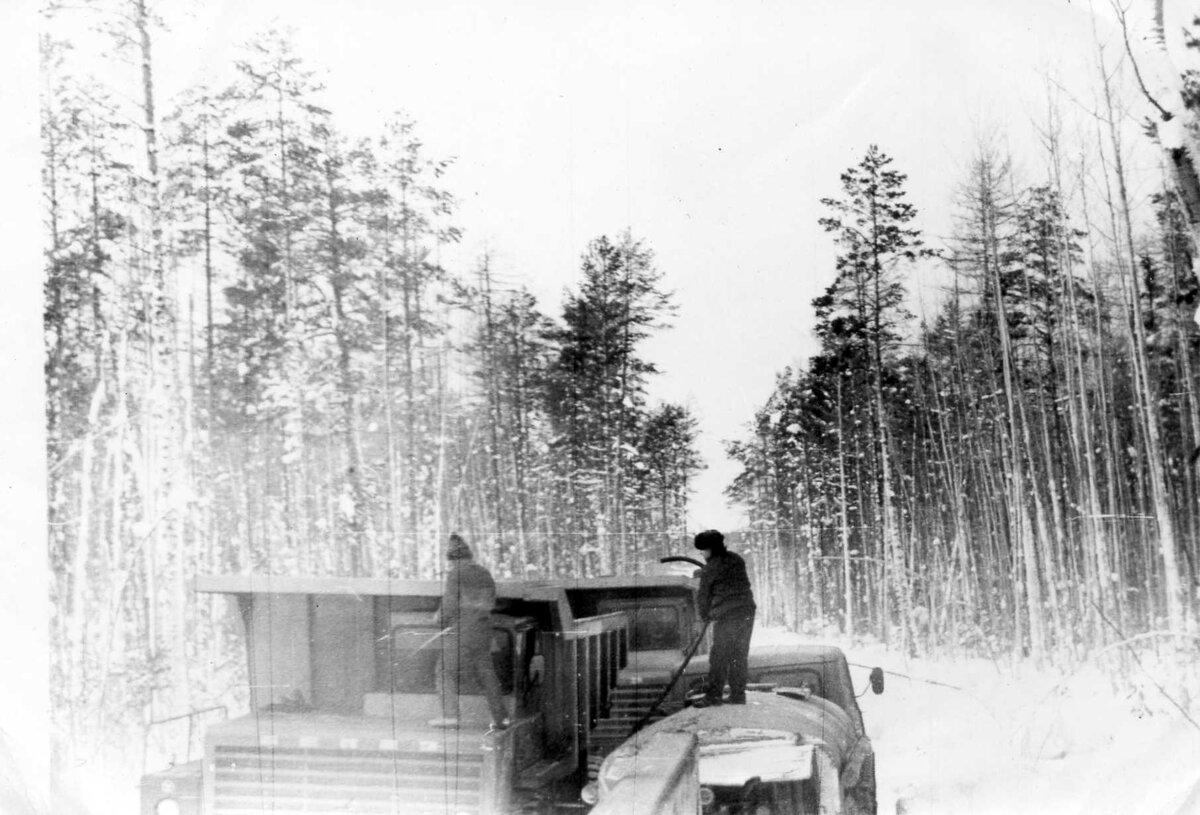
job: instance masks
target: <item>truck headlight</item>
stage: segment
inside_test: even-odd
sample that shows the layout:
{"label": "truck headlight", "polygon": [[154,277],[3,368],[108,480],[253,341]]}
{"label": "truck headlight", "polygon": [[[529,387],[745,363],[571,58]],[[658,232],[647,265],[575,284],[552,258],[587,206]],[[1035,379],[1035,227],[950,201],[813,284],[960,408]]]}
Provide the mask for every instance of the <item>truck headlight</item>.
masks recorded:
{"label": "truck headlight", "polygon": [[163,798],[155,805],[155,815],[180,815],[180,808],[178,802],[172,798]]}

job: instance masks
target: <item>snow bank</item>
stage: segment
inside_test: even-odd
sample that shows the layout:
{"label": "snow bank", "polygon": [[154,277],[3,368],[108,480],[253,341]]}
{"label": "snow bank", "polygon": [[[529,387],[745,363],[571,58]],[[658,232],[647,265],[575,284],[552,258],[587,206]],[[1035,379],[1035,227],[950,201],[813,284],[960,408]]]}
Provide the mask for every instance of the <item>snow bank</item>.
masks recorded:
{"label": "snow bank", "polygon": [[[852,664],[882,666],[888,673],[884,695],[865,694],[859,701],[877,756],[880,814],[929,815],[936,813],[1065,813],[1069,815],[1187,815],[1182,802],[1200,781],[1200,732],[1155,688],[1149,664],[1124,679],[1090,664],[1065,677],[1053,670],[975,659],[907,659],[877,646],[836,644],[843,648]],[[798,638],[779,629],[763,629],[755,642],[789,642]],[[857,688],[866,689],[868,667],[851,667]],[[930,680],[956,686],[951,688],[921,680]]]}

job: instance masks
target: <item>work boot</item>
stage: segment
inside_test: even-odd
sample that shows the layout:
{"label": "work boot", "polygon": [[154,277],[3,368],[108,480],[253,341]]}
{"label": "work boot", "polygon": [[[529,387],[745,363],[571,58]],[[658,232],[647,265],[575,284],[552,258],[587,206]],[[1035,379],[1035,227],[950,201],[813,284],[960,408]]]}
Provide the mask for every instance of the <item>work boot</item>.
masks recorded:
{"label": "work boot", "polygon": [[442,717],[440,718],[436,718],[429,721],[429,726],[440,728],[458,728],[459,724],[459,719],[451,717]]}
{"label": "work boot", "polygon": [[720,706],[722,702],[721,698],[705,696],[693,702],[692,706],[698,708],[702,708]]}

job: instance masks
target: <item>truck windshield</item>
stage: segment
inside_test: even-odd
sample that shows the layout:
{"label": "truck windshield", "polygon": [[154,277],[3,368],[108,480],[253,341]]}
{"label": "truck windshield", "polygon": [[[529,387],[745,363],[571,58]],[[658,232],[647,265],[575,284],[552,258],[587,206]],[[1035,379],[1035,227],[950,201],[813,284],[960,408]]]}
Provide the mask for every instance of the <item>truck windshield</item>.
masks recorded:
{"label": "truck windshield", "polygon": [[663,605],[664,606],[635,606],[626,609],[633,618],[632,634],[630,648],[637,651],[678,649],[682,647],[679,630],[679,607]]}
{"label": "truck windshield", "polygon": [[[392,629],[390,638],[391,646],[391,693],[438,693],[442,645],[442,639],[435,628],[404,626],[397,626]],[[494,628],[490,647],[493,665],[503,694],[512,693],[514,667],[513,636],[507,629]],[[463,693],[482,694],[483,689],[469,672],[463,681]]]}

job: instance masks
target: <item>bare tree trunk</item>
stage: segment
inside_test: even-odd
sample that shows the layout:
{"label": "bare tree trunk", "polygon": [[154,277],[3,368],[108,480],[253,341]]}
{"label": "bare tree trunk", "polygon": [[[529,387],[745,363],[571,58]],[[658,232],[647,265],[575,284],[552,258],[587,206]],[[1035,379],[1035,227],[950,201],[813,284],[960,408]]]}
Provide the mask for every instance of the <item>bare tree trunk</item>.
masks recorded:
{"label": "bare tree trunk", "polygon": [[1039,573],[1037,548],[1025,503],[1027,492],[1021,444],[1022,426],[1018,412],[1012,358],[1012,348],[1003,293],[1000,283],[1000,272],[994,232],[987,237],[992,249],[990,277],[996,311],[996,319],[1000,342],[1000,351],[1007,420],[1007,466],[1010,491],[1010,511],[1013,515],[1024,574],[1025,605],[1029,621],[1030,655],[1038,664],[1045,658],[1045,649],[1042,587]]}
{"label": "bare tree trunk", "polygon": [[384,214],[384,261],[378,273],[378,284],[381,302],[381,381],[386,470],[383,475],[384,486],[383,491],[384,540],[381,547],[387,553],[382,562],[386,563],[389,577],[395,567],[399,544],[396,539],[396,522],[395,515],[398,504],[396,492],[396,436],[392,389],[392,338],[391,291],[387,272],[394,267],[394,257],[392,251],[391,222],[390,215]]}
{"label": "bare tree trunk", "polygon": [[517,511],[517,534],[519,562],[528,567],[531,561],[530,549],[527,537],[529,533],[529,489],[527,471],[529,452],[529,418],[526,411],[525,350],[523,340],[523,329],[518,316],[511,327],[513,346],[514,373],[513,392],[513,432],[511,450]]}
{"label": "bare tree trunk", "polygon": [[496,358],[496,342],[489,262],[489,258],[484,256],[480,270],[480,277],[484,314],[484,377],[487,390],[490,448],[488,458],[496,539],[501,551],[496,552],[498,559],[513,562],[510,557],[512,547],[504,521],[504,498],[502,486],[500,463],[502,458],[501,447],[501,428],[503,421],[498,379],[500,375]]}
{"label": "bare tree trunk", "polygon": [[843,617],[843,633],[848,636],[852,636],[854,632],[854,616],[853,595],[851,581],[850,533],[847,513],[848,499],[846,489],[846,478],[843,412],[842,381],[839,376],[836,380],[836,399],[838,452],[839,526],[842,557],[843,597],[844,612]]}
{"label": "bare tree trunk", "polygon": [[326,160],[326,197],[328,210],[329,270],[333,299],[334,333],[338,351],[337,363],[339,388],[341,392],[341,430],[348,463],[346,470],[346,482],[349,492],[347,525],[349,534],[349,568],[352,576],[366,575],[370,569],[370,551],[365,520],[366,504],[366,492],[363,485],[363,463],[359,437],[357,401],[354,374],[351,361],[351,344],[348,334],[345,304],[347,284],[340,246],[341,238],[340,229],[341,205],[338,199],[337,182],[332,161]]}
{"label": "bare tree trunk", "polygon": [[[1174,329],[1177,363],[1177,377],[1183,389],[1182,393],[1186,406],[1186,422],[1181,422],[1184,435],[1185,449],[1192,450],[1200,449],[1200,404],[1197,400],[1197,387],[1195,379],[1195,367],[1188,337],[1187,321],[1176,325]],[[1185,495],[1192,496],[1195,500],[1187,502],[1187,514],[1191,521],[1190,528],[1182,537],[1184,555],[1188,554],[1187,544],[1190,540],[1193,551],[1197,548],[1197,537],[1200,533],[1200,491],[1194,467],[1184,467]],[[1168,261],[1172,270],[1173,288],[1177,291],[1183,290],[1183,281],[1179,278],[1180,261],[1174,255],[1176,240],[1167,241],[1171,251]],[[1194,586],[1200,576],[1196,562],[1196,552],[1190,558],[1190,581]]]}
{"label": "bare tree trunk", "polygon": [[1133,233],[1125,175],[1110,86],[1102,55],[1100,63],[1110,140],[1113,151],[1114,169],[1118,185],[1120,210],[1128,262],[1129,301],[1132,313],[1132,357],[1138,401],[1140,405],[1154,513],[1158,526],[1159,553],[1162,561],[1168,626],[1172,632],[1182,632],[1184,628],[1184,602],[1176,551],[1177,547],[1175,524],[1166,477],[1160,431],[1160,418],[1157,395],[1149,378],[1149,366],[1146,349],[1145,325],[1141,307],[1133,244]]}
{"label": "bare tree trunk", "polygon": [[[94,452],[96,441],[90,433],[83,436],[80,471],[80,493],[74,545],[71,555],[68,577],[70,592],[70,604],[68,612],[68,630],[70,678],[69,698],[81,704],[86,700],[87,668],[90,661],[87,645],[87,637],[89,613],[87,590],[92,578],[88,568],[92,558],[94,486]],[[97,427],[106,389],[102,379],[92,393],[88,415],[89,427]]]}
{"label": "bare tree trunk", "polygon": [[[141,65],[143,130],[150,195],[146,209],[150,224],[150,284],[144,300],[147,346],[147,377],[144,401],[143,454],[147,471],[146,514],[153,523],[147,561],[152,565],[162,555],[162,566],[171,572],[163,578],[178,586],[185,580],[185,544],[181,520],[172,504],[172,497],[187,490],[183,452],[182,391],[179,366],[179,342],[173,287],[169,287],[165,275],[162,233],[161,182],[152,53],[151,24],[145,0],[133,0],[133,21],[137,31]],[[165,696],[168,707],[186,706],[188,670],[184,648],[163,646],[169,661],[171,679]],[[174,629],[182,625],[182,610],[171,608],[181,599],[178,590],[160,597],[151,593],[146,600],[153,614],[160,603],[165,603],[164,618],[169,621],[168,641],[182,643],[186,632]],[[148,645],[156,651],[161,645],[153,638]],[[158,581],[159,575],[147,575],[148,580]]]}
{"label": "bare tree trunk", "polygon": [[402,338],[402,351],[405,420],[403,486],[405,493],[405,519],[401,536],[406,551],[406,576],[416,577],[420,570],[417,533],[420,516],[417,437],[415,336],[417,307],[415,302],[418,285],[415,278],[419,271],[414,269],[409,244],[407,181],[402,186],[402,200],[405,217],[402,235],[403,248],[401,261],[404,271],[402,282],[402,304],[404,327]]}

